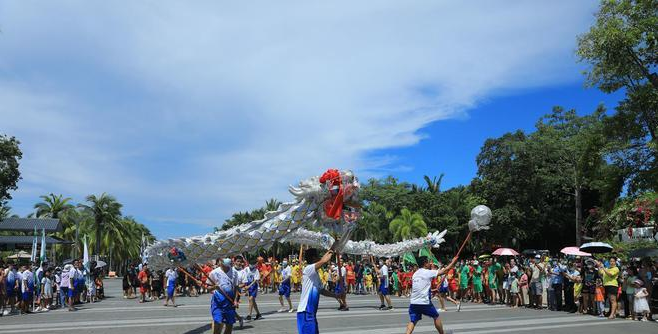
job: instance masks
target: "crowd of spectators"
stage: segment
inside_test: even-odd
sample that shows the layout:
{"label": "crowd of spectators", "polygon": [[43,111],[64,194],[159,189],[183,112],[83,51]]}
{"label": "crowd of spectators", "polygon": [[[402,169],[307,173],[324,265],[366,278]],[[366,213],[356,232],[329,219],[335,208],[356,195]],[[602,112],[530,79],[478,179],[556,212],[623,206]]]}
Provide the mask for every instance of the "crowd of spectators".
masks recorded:
{"label": "crowd of spectators", "polygon": [[98,268],[95,261],[88,262],[86,266],[82,264],[82,260],[78,259],[61,266],[46,262],[38,264],[34,262],[24,263],[17,263],[10,261],[0,263],[0,315],[5,316],[43,312],[58,308],[64,308],[74,312],[77,305],[84,303],[92,303],[104,298],[103,277],[103,268]]}

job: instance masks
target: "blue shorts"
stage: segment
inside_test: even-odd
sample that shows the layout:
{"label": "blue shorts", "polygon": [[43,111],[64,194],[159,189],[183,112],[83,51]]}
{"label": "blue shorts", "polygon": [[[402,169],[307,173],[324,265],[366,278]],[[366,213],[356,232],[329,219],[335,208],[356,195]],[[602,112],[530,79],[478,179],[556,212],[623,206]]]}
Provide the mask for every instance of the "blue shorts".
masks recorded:
{"label": "blue shorts", "polygon": [[251,297],[256,298],[258,293],[258,283],[256,283],[249,287],[248,291],[248,295]]}
{"label": "blue shorts", "polygon": [[289,299],[291,291],[290,284],[291,283],[283,283],[279,286],[279,290],[278,291],[280,296],[284,296]]}
{"label": "blue shorts", "polygon": [[210,310],[214,323],[234,324],[236,320],[236,314],[235,309],[230,301],[219,292],[215,291],[211,299]]}
{"label": "blue shorts", "polygon": [[449,291],[447,286],[440,286],[439,291],[441,293],[448,293]]}
{"label": "blue shorts", "polygon": [[315,314],[306,312],[297,312],[297,326],[299,334],[319,334],[319,329],[317,319]]}
{"label": "blue shorts", "polygon": [[438,318],[439,314],[435,307],[431,304],[423,305],[414,304],[410,304],[409,311],[410,321],[414,323],[422,319],[422,315],[425,315],[434,319]]}
{"label": "blue shorts", "polygon": [[334,292],[337,295],[342,295],[345,291],[344,284],[342,283],[337,283],[335,287]]}
{"label": "blue shorts", "polygon": [[175,285],[170,283],[167,287],[167,296],[168,298],[172,298],[174,295],[175,289]]}
{"label": "blue shorts", "polygon": [[22,293],[22,299],[23,301],[27,301],[31,300],[31,299],[33,295],[33,291],[27,291]]}
{"label": "blue shorts", "polygon": [[387,285],[385,284],[387,283],[385,278],[382,278],[380,281],[379,290],[378,288],[379,293],[380,293],[385,296],[389,294]]}
{"label": "blue shorts", "polygon": [[74,288],[69,287],[68,290],[68,296],[69,298],[74,297],[74,296],[78,294],[77,293],[76,289]]}

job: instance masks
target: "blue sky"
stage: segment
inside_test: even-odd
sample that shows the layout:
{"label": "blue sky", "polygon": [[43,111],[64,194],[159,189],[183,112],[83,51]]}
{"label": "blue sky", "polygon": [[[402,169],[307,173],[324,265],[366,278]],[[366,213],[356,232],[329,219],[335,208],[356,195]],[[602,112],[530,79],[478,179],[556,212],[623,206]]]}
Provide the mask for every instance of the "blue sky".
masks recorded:
{"label": "blue sky", "polygon": [[10,204],[18,215],[28,215],[39,196],[53,191],[80,201],[88,194],[113,193],[124,205],[124,212],[146,224],[158,238],[206,234],[236,211],[259,207],[271,196],[288,201],[287,186],[332,167],[355,170],[362,179],[390,174],[417,183],[426,174],[446,173],[444,187],[468,183],[475,173],[475,157],[484,139],[517,129],[531,129],[536,119],[557,104],[587,112],[601,102],[613,107],[618,97],[583,88],[582,65],[575,61],[576,36],[590,27],[598,1],[505,2],[399,1],[358,2],[258,1],[248,5],[233,2],[117,1],[113,3],[12,1],[0,1],[0,132],[16,136],[23,142],[22,180]]}

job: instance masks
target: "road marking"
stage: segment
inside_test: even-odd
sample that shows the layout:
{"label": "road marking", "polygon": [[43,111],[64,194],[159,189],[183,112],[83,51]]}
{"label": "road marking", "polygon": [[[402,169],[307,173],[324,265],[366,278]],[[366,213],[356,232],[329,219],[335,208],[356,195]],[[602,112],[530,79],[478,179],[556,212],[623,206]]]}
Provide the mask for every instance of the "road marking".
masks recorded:
{"label": "road marking", "polygon": [[[108,328],[153,327],[209,324],[209,316],[198,317],[170,318],[160,318],[126,319],[107,321],[108,320],[27,324],[3,325],[0,333],[36,332],[53,331],[66,331],[74,329],[99,329]],[[450,329],[479,329],[505,326],[504,330],[509,330],[509,327],[546,324],[558,322],[564,324],[564,322],[588,323],[602,321],[596,318],[585,318],[573,316],[559,316],[539,319],[533,318],[527,318],[519,320],[504,319],[489,321],[454,323],[446,327]],[[407,311],[401,312],[373,312],[369,310],[362,310],[348,313],[336,311],[318,315],[318,320],[334,319],[338,318],[342,319],[346,318],[399,315],[404,315]],[[399,329],[388,327],[374,330],[370,325],[370,329],[358,330],[360,334],[398,333]],[[275,321],[294,321],[294,317],[285,315],[276,315],[257,322],[264,323]],[[418,326],[416,331],[435,330],[433,326]],[[346,331],[336,331],[328,333],[343,333]],[[349,331],[354,331],[355,327],[350,327]],[[556,325],[550,325],[546,328],[551,328]]]}

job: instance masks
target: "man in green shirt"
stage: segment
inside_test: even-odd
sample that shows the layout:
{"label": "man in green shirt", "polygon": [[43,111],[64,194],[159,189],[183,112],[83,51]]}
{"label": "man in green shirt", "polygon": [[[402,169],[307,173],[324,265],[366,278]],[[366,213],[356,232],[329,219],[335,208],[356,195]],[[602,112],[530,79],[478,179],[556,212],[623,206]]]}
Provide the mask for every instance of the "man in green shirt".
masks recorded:
{"label": "man in green shirt", "polygon": [[497,271],[501,269],[502,267],[495,259],[491,259],[489,263],[488,270],[488,276],[489,288],[491,292],[490,299],[491,304],[495,304],[497,299],[498,291],[498,280]]}
{"label": "man in green shirt", "polygon": [[465,261],[460,269],[460,295],[459,297],[461,301],[463,301],[467,295],[468,285],[470,277],[470,269],[468,264],[469,263]]}
{"label": "man in green shirt", "polygon": [[482,301],[482,294],[483,290],[482,281],[482,273],[483,269],[482,268],[477,260],[476,259],[473,263],[474,267],[473,274],[473,286],[474,298],[473,298],[475,303],[481,303]]}

